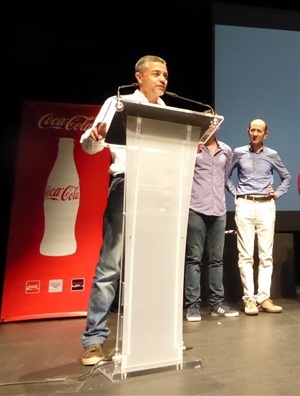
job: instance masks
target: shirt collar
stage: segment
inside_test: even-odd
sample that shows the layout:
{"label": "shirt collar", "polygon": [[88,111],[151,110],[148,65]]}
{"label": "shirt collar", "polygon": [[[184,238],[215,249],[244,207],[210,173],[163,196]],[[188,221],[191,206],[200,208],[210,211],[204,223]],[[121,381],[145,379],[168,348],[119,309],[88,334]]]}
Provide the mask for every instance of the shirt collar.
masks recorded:
{"label": "shirt collar", "polygon": [[[248,144],[249,151],[254,152],[251,146],[251,143]],[[262,152],[264,149],[264,145],[262,145],[261,149],[258,151],[256,152],[258,153]]]}
{"label": "shirt collar", "polygon": [[[133,92],[134,97],[138,98],[140,102],[148,102],[149,104],[149,101],[143,93],[138,89],[136,89],[134,93]],[[165,102],[159,97],[157,101],[157,104],[160,105],[165,105]]]}

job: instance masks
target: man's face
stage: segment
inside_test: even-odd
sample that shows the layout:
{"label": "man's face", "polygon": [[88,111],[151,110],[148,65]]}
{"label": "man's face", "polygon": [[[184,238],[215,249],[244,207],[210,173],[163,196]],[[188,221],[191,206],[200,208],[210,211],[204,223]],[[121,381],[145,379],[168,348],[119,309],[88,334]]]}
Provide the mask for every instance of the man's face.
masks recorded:
{"label": "man's face", "polygon": [[250,138],[252,144],[261,144],[263,141],[268,135],[268,131],[266,130],[266,126],[264,122],[261,120],[256,120],[252,122],[249,129],[248,130],[248,134]]}
{"label": "man's face", "polygon": [[143,73],[136,72],[136,76],[137,80],[140,85],[140,91],[147,97],[149,101],[156,103],[158,97],[164,94],[168,83],[168,71],[166,65],[162,63],[158,62],[147,62],[147,70]]}

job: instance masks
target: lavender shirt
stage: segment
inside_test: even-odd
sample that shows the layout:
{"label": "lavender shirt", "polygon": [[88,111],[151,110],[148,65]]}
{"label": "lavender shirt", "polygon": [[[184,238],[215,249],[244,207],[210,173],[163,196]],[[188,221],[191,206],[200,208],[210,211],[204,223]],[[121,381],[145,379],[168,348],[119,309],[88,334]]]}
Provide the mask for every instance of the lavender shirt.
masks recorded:
{"label": "lavender shirt", "polygon": [[235,169],[236,167],[238,179],[237,186],[235,186],[231,178],[228,179],[226,188],[234,195],[242,195],[246,194],[253,195],[268,195],[268,186],[273,185],[274,180],[273,173],[275,170],[278,174],[281,181],[279,185],[275,188],[274,188],[277,199],[286,194],[291,182],[291,175],[284,165],[280,157],[276,151],[265,146],[258,152],[253,152],[250,145],[234,148],[230,177]]}
{"label": "lavender shirt", "polygon": [[211,153],[208,147],[204,146],[201,152],[197,154],[195,164],[191,195],[190,204],[190,208],[196,212],[207,215],[218,216],[223,216],[226,212],[225,183],[229,174],[232,156],[232,150],[228,145],[220,141],[217,141],[217,147],[213,155]]}

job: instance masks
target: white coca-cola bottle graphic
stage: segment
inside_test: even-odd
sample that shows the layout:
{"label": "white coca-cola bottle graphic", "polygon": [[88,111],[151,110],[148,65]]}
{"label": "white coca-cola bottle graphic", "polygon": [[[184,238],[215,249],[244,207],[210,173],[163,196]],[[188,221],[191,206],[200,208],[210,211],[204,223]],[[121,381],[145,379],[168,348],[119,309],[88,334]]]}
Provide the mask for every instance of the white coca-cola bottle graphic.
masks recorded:
{"label": "white coca-cola bottle graphic", "polygon": [[64,137],[59,139],[58,150],[58,154],[54,165],[49,175],[44,197],[44,234],[40,246],[40,254],[47,256],[64,256],[74,254],[77,249],[77,244],[75,232],[75,228],[80,199],[80,193],[79,178],[74,158],[74,139]]}

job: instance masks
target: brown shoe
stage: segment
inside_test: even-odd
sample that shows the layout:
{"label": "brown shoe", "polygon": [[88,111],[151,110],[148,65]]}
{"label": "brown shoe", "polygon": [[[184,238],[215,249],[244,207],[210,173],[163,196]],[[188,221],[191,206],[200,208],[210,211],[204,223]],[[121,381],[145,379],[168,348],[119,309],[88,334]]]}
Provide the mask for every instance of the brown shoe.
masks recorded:
{"label": "brown shoe", "polygon": [[244,311],[246,315],[258,315],[259,311],[257,307],[256,302],[254,300],[248,299],[245,304],[245,307]]}
{"label": "brown shoe", "polygon": [[105,357],[102,346],[101,344],[93,344],[87,347],[86,347],[81,360],[83,365],[87,366],[96,364],[100,361]]}
{"label": "brown shoe", "polygon": [[270,313],[278,313],[282,312],[282,307],[274,304],[272,300],[269,298],[265,300],[260,304],[259,305],[259,310],[262,311]]}

